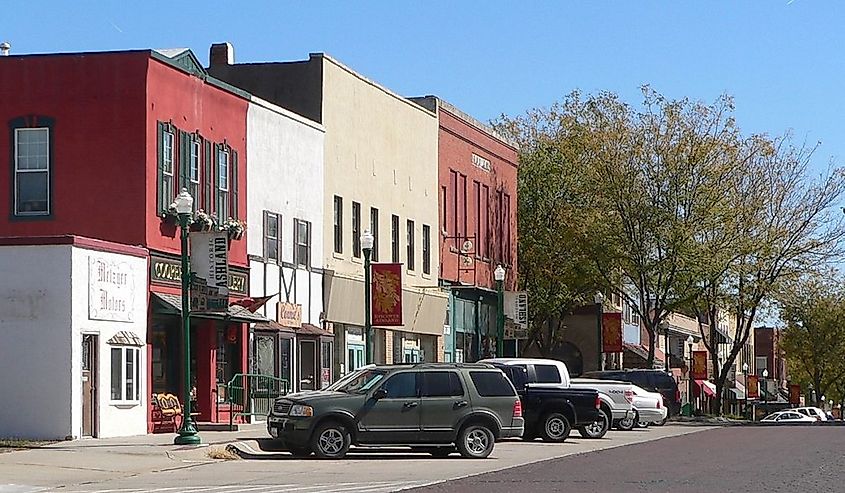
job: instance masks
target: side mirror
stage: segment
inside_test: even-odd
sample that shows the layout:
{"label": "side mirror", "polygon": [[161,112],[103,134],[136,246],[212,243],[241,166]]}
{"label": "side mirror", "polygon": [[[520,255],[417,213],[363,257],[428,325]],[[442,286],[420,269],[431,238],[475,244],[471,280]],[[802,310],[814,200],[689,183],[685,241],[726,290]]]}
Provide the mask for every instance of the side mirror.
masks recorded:
{"label": "side mirror", "polygon": [[373,397],[374,399],[378,400],[384,398],[388,396],[388,392],[387,390],[383,388],[379,388],[374,392]]}

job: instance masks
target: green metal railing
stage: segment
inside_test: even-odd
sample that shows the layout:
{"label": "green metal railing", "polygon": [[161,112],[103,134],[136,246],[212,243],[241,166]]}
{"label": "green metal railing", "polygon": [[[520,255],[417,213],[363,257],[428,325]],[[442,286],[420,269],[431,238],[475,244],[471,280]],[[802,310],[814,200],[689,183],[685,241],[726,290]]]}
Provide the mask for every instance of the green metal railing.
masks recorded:
{"label": "green metal railing", "polygon": [[226,387],[226,401],[230,406],[229,421],[230,429],[233,429],[234,418],[236,415],[243,416],[267,416],[272,408],[275,399],[288,393],[290,388],[288,380],[268,375],[258,374],[235,374]]}

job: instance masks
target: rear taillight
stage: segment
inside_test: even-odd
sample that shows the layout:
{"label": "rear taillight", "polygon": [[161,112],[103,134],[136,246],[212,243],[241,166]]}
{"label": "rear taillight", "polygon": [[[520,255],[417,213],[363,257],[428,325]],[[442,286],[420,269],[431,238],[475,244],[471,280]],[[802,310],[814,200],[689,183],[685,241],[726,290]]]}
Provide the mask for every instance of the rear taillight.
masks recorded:
{"label": "rear taillight", "polygon": [[600,397],[597,395],[595,402],[595,407],[596,409],[600,409],[601,401]]}
{"label": "rear taillight", "polygon": [[632,403],[634,394],[632,390],[625,390],[624,393],[624,397],[628,403]]}
{"label": "rear taillight", "polygon": [[516,418],[521,418],[522,416],[522,409],[521,400],[517,399],[514,403],[513,408],[513,417]]}
{"label": "rear taillight", "polygon": [[680,402],[681,400],[681,395],[680,390],[676,388],[675,397],[675,402]]}
{"label": "rear taillight", "polygon": [[662,397],[658,400],[657,405],[657,409],[661,409],[661,408],[663,404],[663,399]]}

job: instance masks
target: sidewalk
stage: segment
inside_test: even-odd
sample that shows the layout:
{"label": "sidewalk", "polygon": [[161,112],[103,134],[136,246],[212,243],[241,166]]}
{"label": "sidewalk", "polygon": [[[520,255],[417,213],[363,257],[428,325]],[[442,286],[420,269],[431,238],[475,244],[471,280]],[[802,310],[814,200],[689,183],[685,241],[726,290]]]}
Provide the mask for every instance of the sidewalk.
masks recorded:
{"label": "sidewalk", "polygon": [[172,443],[176,435],[172,433],[101,439],[85,439],[53,443],[42,447],[4,453],[0,454],[0,492],[14,490],[8,485],[22,485],[41,488],[18,489],[14,491],[39,491],[47,487],[64,486],[85,483],[92,483],[153,472],[158,472],[192,467],[217,462],[207,456],[209,450],[216,447],[223,448],[227,444],[240,440],[251,440],[267,437],[264,424],[243,425],[241,430],[232,432],[224,431],[205,432],[199,433],[204,443],[199,446],[177,446]]}

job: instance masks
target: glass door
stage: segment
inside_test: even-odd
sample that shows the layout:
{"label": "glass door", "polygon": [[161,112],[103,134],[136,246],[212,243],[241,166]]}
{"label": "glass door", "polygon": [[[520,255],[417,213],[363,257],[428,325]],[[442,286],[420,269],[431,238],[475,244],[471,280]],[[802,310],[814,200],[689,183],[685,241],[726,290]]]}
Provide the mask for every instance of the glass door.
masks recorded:
{"label": "glass door", "polygon": [[352,344],[348,344],[347,367],[349,372],[353,371],[359,368],[364,365],[364,353],[365,349],[364,345]]}

